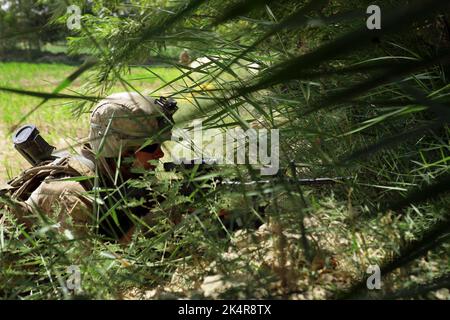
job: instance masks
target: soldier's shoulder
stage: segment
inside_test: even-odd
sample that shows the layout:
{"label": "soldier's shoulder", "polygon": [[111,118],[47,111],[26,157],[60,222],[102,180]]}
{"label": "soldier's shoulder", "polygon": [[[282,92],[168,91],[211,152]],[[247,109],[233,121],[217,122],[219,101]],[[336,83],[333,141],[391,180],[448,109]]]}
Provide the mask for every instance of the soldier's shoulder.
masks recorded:
{"label": "soldier's shoulder", "polygon": [[22,198],[22,195],[29,194],[37,188],[41,183],[57,180],[64,178],[79,177],[84,177],[81,183],[86,189],[90,188],[91,181],[90,183],[89,177],[93,178],[95,175],[95,164],[92,158],[82,153],[78,154],[58,153],[56,159],[46,161],[25,170],[17,176],[1,186],[2,193],[11,193],[14,198]]}

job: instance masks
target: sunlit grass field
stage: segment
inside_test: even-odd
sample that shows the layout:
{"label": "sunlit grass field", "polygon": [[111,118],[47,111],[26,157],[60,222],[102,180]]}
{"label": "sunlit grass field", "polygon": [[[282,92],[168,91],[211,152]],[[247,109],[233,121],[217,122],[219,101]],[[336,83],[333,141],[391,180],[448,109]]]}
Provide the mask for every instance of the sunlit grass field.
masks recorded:
{"label": "sunlit grass field", "polygon": [[[73,113],[76,102],[65,100],[53,100],[46,103],[26,119],[23,124],[31,123],[36,125],[47,141],[58,148],[66,148],[85,138],[88,133],[88,122],[89,116],[88,111],[78,116]],[[6,92],[0,92],[0,136],[3,140],[0,156],[0,171],[1,181],[11,178],[30,165],[14,150],[11,139],[13,130],[26,114],[41,102],[41,98],[35,98],[23,95],[13,94]],[[0,87],[19,88],[32,91],[51,92],[62,81],[74,71],[77,67],[59,64],[9,63],[0,63]],[[164,81],[169,81],[177,77],[182,72],[174,68],[155,67],[150,70],[159,76],[154,75],[142,68],[131,68],[129,73],[123,77],[138,90],[144,93],[150,92],[162,85]],[[69,88],[65,89],[62,93],[71,94],[82,92],[89,74],[85,75],[73,82]],[[118,85],[111,89],[109,93],[125,91],[122,86]]]}

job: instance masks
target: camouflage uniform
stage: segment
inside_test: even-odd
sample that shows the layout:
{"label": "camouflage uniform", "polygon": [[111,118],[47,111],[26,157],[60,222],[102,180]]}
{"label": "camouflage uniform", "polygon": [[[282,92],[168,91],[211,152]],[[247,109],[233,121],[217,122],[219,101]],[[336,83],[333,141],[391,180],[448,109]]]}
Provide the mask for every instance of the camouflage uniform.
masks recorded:
{"label": "camouflage uniform", "polygon": [[71,230],[78,235],[84,234],[88,226],[94,222],[96,214],[93,209],[93,197],[89,194],[98,178],[98,174],[112,178],[113,174],[106,163],[105,158],[117,158],[124,150],[132,148],[137,149],[151,137],[154,141],[160,142],[167,139],[167,135],[159,135],[159,130],[157,117],[162,116],[158,105],[136,93],[125,92],[112,95],[99,102],[91,114],[91,127],[89,137],[93,152],[86,145],[81,151],[80,155],[66,155],[51,161],[44,162],[23,172],[20,176],[12,180],[0,189],[8,195],[7,206],[19,222],[30,228],[35,224],[38,214],[55,218],[61,230]]}
{"label": "camouflage uniform", "polygon": [[10,200],[7,204],[11,212],[13,212],[19,223],[24,223],[28,228],[35,224],[37,218],[36,214],[43,214],[54,218],[59,224],[61,229],[67,229],[71,225],[76,233],[80,233],[90,221],[92,209],[91,201],[87,196],[86,191],[92,189],[92,181],[87,179],[79,182],[68,179],[80,176],[93,177],[95,174],[95,165],[87,150],[82,150],[83,156],[77,156],[67,155],[52,161],[47,161],[36,166],[26,170],[16,178],[8,182],[1,190],[8,191]]}

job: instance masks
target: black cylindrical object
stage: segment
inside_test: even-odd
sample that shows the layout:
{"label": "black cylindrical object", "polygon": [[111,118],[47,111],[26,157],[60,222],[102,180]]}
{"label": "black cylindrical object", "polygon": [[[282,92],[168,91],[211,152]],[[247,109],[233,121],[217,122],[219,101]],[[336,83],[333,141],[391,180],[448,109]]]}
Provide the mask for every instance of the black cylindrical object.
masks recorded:
{"label": "black cylindrical object", "polygon": [[55,158],[51,155],[56,148],[50,145],[40,136],[39,131],[34,125],[25,125],[18,129],[13,136],[13,140],[14,146],[19,152],[28,162],[34,166],[44,161],[53,159]]}

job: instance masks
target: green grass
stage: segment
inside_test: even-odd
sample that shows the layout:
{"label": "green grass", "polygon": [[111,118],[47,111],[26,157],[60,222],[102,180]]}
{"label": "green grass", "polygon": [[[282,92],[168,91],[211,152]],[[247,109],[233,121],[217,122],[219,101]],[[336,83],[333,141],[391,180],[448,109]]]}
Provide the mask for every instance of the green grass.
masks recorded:
{"label": "green grass", "polygon": [[55,54],[62,53],[67,53],[67,46],[64,44],[57,44],[47,43],[40,49],[43,51],[50,52]]}

